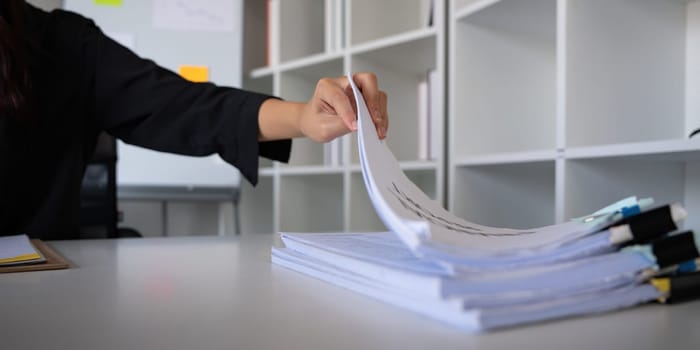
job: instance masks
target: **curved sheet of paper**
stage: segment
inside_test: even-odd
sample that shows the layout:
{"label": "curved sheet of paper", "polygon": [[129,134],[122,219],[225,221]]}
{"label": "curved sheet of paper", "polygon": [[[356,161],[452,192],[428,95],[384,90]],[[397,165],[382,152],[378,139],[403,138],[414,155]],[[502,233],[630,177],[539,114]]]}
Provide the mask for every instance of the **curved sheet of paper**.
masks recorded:
{"label": "curved sheet of paper", "polygon": [[363,176],[368,193],[378,215],[387,227],[403,241],[415,253],[422,256],[438,250],[449,256],[474,258],[492,256],[534,256],[540,254],[545,250],[553,249],[595,231],[595,226],[574,221],[561,224],[528,230],[488,227],[468,222],[450,213],[438,203],[430,198],[408,179],[401,169],[399,163],[387,146],[379,138],[362,95],[349,74],[348,78],[352,87],[357,105],[359,154]]}

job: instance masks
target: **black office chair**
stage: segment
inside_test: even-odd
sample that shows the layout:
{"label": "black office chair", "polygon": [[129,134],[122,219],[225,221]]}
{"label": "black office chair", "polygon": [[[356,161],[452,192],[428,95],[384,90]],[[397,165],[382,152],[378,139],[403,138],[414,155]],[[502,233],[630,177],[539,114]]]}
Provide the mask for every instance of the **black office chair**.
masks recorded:
{"label": "black office chair", "polygon": [[99,135],[95,151],[86,168],[81,187],[81,206],[80,210],[81,220],[81,238],[105,238],[128,237],[141,237],[140,233],[132,229],[124,228],[118,228],[119,214],[117,207],[116,173],[117,151],[116,141],[114,137],[103,132]]}

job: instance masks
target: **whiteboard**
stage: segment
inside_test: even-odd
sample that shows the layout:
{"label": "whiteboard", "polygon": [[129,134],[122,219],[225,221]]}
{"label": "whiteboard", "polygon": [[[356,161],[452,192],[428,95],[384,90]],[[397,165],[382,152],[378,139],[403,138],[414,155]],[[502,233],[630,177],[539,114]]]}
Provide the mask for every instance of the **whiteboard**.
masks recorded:
{"label": "whiteboard", "polygon": [[[218,85],[240,87],[242,80],[242,56],[243,0],[123,0],[120,6],[97,5],[91,0],[64,0],[64,9],[76,12],[92,19],[106,34],[134,51],[142,57],[151,59],[160,65],[176,72],[180,65],[205,65],[209,67],[209,79]],[[143,149],[118,142],[117,185],[177,186],[195,187],[204,186],[238,186],[241,178],[238,171],[215,155],[207,157],[193,157],[176,155]]]}

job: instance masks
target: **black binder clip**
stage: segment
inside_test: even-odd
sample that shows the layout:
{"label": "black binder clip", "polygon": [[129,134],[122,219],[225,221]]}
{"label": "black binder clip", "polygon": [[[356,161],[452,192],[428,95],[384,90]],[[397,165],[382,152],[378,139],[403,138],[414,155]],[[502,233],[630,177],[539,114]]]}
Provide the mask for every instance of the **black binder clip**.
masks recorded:
{"label": "black binder clip", "polygon": [[693,261],[700,256],[700,253],[696,245],[693,231],[687,231],[669,236],[655,241],[651,243],[653,255],[656,257],[657,264],[661,270],[662,269],[669,266],[676,265],[689,261]]}
{"label": "black binder clip", "polygon": [[640,244],[645,244],[668,233],[678,229],[677,223],[683,221],[688,214],[680,204],[671,204],[662,206],[654,209],[624,218],[609,226],[611,234],[611,240],[613,244],[621,244],[625,243]]}

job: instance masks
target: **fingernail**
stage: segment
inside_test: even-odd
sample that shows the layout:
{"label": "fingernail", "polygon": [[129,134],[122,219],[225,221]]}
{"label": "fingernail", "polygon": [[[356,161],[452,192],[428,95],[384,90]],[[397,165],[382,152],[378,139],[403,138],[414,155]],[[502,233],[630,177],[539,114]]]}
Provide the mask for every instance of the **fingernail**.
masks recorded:
{"label": "fingernail", "polygon": [[356,120],[351,123],[352,129],[353,130],[357,130],[357,122]]}
{"label": "fingernail", "polygon": [[385,127],[381,127],[380,129],[380,133],[382,138],[386,137],[386,135],[387,129]]}

